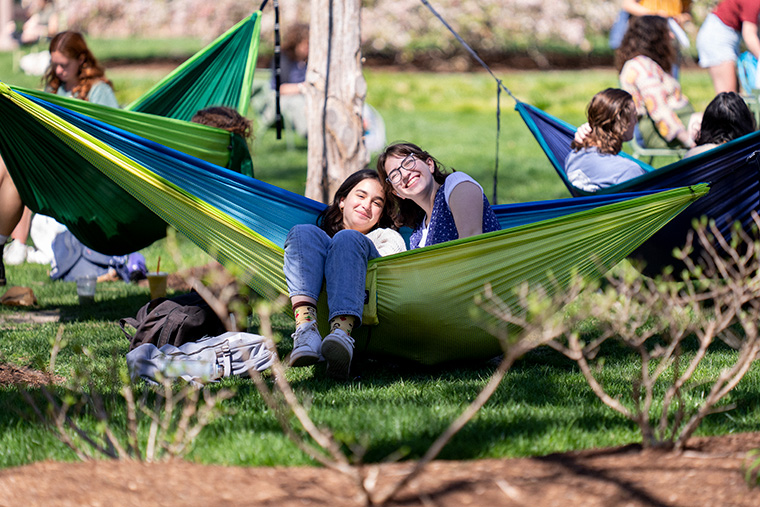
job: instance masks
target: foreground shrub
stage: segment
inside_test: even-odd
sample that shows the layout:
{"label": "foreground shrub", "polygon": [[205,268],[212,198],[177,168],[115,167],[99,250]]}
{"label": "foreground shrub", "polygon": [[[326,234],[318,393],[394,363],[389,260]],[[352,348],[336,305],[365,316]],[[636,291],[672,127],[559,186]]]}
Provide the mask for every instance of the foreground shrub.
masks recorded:
{"label": "foreground shrub", "polygon": [[[541,291],[522,289],[520,308],[515,311],[491,296],[483,302],[483,308],[506,323],[523,328],[528,332],[555,335],[547,344],[576,362],[593,391],[604,404],[637,424],[641,432],[643,446],[681,449],[706,416],[733,408],[725,399],[747,372],[760,351],[760,242],[737,228],[731,239],[724,239],[714,226],[701,223],[691,237],[703,244],[707,255],[698,266],[689,256],[690,244],[679,255],[689,268],[676,279],[670,276],[650,279],[631,269],[622,269],[608,276],[604,286],[576,282],[571,291],[557,291],[554,297],[541,297]],[[614,350],[610,342],[621,344],[638,354],[639,366],[625,396],[615,395],[614,387],[604,383],[605,350]],[[717,372],[706,365],[710,356],[709,350],[720,340],[736,350],[733,363]]]}

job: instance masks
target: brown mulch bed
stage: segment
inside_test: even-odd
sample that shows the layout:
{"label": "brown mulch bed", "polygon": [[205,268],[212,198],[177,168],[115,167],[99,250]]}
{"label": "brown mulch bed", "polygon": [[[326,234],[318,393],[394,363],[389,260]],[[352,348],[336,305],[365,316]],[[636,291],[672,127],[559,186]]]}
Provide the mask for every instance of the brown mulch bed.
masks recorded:
{"label": "brown mulch bed", "polygon": [[[744,481],[742,471],[746,451],[760,447],[760,432],[707,438],[695,438],[687,451],[679,455],[652,451],[642,451],[635,446],[557,454],[538,458],[488,459],[473,461],[435,461],[390,504],[401,506],[461,506],[465,505],[546,506],[760,506],[760,489],[750,489]],[[151,464],[128,461],[98,461],[79,463],[44,462],[0,471],[0,505],[53,506],[109,505],[130,506],[249,506],[360,505],[358,489],[350,480],[335,472],[319,468],[294,467],[250,468],[203,465],[179,461]],[[410,464],[379,465],[379,484],[384,485],[397,480]]]}
{"label": "brown mulch bed", "polygon": [[[751,489],[744,479],[744,467],[750,462],[746,452],[760,448],[759,432],[691,439],[687,450],[679,454],[653,450],[641,450],[638,445],[563,453],[534,458],[488,459],[469,461],[435,461],[389,504],[402,506],[433,505],[457,507],[465,505],[544,506],[582,505],[587,507],[628,506],[760,506],[760,488]],[[359,489],[349,478],[328,469],[301,467],[229,467],[176,461],[150,464],[126,461],[46,462],[0,470],[0,506],[184,506],[295,506],[314,505],[349,506],[362,505]],[[0,384],[40,384],[50,382],[45,374],[0,363]],[[411,464],[373,465],[368,469],[377,472],[378,485],[386,486],[400,479]]]}

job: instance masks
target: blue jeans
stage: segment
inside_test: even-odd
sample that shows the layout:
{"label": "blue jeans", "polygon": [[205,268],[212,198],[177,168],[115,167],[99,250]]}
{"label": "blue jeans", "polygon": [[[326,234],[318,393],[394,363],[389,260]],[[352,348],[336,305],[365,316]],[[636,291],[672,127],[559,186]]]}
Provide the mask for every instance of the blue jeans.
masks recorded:
{"label": "blue jeans", "polygon": [[363,234],[354,230],[341,230],[331,238],[321,229],[315,225],[307,224],[300,224],[293,227],[289,232],[284,245],[284,269],[290,297],[305,296],[318,300],[324,280],[328,299],[329,319],[339,315],[350,315],[357,318],[357,328],[361,321],[365,299],[365,290],[367,266],[369,260],[380,256],[374,244]]}

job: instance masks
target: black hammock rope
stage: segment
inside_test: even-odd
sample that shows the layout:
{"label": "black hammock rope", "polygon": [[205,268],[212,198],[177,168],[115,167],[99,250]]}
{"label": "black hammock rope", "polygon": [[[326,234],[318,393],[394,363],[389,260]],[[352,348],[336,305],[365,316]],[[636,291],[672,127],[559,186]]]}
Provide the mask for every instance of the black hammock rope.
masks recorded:
{"label": "black hammock rope", "polygon": [[[281,113],[280,96],[281,74],[281,53],[280,34],[279,11],[279,5],[278,0],[273,0],[274,17],[274,52],[273,57],[274,77],[275,85],[274,89],[275,93],[275,117],[276,139],[280,140],[282,137],[282,131],[284,127],[283,118]],[[258,11],[262,11],[268,2],[268,0],[264,0]]]}
{"label": "black hammock rope", "polygon": [[497,84],[497,103],[496,120],[497,124],[496,131],[496,148],[493,191],[493,204],[497,204],[497,187],[499,160],[500,117],[501,113],[500,103],[502,90],[504,91],[517,102],[520,102],[513,94],[493,72],[490,68],[477,54],[426,0],[420,0],[443,24],[464,47],[481,66],[485,68],[488,72],[495,80]]}

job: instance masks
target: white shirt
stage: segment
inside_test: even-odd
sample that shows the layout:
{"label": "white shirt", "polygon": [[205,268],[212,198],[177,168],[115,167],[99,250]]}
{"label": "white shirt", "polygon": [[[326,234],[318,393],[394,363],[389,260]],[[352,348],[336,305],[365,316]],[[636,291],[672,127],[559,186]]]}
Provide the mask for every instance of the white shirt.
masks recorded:
{"label": "white shirt", "polygon": [[400,233],[392,229],[386,228],[378,228],[366,234],[366,235],[374,244],[381,256],[385,256],[406,251],[407,250],[405,242]]}

